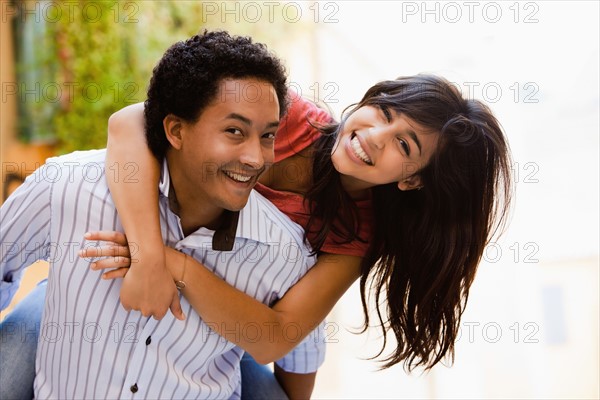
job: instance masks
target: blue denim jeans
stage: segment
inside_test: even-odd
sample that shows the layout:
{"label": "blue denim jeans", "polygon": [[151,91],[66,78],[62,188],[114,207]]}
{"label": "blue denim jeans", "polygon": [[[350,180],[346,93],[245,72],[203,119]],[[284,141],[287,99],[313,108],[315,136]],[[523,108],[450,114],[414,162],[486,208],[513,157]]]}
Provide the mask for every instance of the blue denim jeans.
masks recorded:
{"label": "blue denim jeans", "polygon": [[[47,281],[43,280],[26,296],[0,324],[0,400],[33,399],[33,383],[35,375],[35,357],[46,290]],[[286,394],[280,386],[271,371],[265,366],[258,364],[246,353],[241,362],[242,388],[242,400],[279,399],[287,399]]]}
{"label": "blue denim jeans", "polygon": [[241,361],[242,390],[241,395],[242,400],[288,400],[287,396],[277,381],[273,373],[268,367],[259,364],[246,352]]}
{"label": "blue denim jeans", "polygon": [[0,324],[0,399],[33,399],[33,383],[35,375],[35,361],[37,342],[39,336],[41,319],[46,291],[47,281],[43,280],[26,296]]}

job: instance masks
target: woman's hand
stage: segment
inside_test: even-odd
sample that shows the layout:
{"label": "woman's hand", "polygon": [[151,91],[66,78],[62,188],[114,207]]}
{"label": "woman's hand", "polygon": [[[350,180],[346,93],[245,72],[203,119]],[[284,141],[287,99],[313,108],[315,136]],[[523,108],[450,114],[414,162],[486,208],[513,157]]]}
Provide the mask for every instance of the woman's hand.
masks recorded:
{"label": "woman's hand", "polygon": [[90,232],[85,234],[84,239],[92,241],[94,240],[106,242],[101,246],[88,247],[79,251],[80,258],[103,258],[99,260],[92,262],[89,267],[93,270],[112,270],[103,273],[102,278],[107,279],[124,278],[128,271],[131,264],[131,257],[126,237],[123,233],[112,231],[101,231],[97,232]]}
{"label": "woman's hand", "polygon": [[[146,256],[142,253],[132,260],[130,248],[126,237],[123,233],[111,231],[86,232],[85,239],[93,241],[107,242],[101,246],[90,247],[79,251],[80,257],[105,257],[102,259],[94,262],[89,266],[94,270],[110,270],[103,273],[102,278],[107,279],[124,278],[121,294],[121,303],[126,310],[134,309],[141,311],[144,316],[153,316],[157,319],[163,318],[164,314],[156,311],[157,307],[163,304],[157,300],[158,296],[144,299],[143,293],[162,293],[171,299],[171,310],[179,310],[179,313],[173,312],[174,316],[182,321],[186,317],[181,309],[179,298],[179,293],[168,270],[163,267],[158,272],[150,274],[144,274],[144,265],[153,260],[153,256]],[[138,301],[134,304],[141,304],[140,307],[131,306],[130,300],[132,297]],[[133,262],[136,268],[130,268]]]}

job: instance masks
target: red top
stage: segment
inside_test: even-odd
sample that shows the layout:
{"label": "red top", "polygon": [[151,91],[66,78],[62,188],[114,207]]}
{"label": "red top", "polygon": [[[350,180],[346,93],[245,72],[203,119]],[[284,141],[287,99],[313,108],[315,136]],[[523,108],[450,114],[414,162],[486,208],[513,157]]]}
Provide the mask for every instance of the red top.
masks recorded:
{"label": "red top", "polygon": [[[331,121],[331,116],[325,111],[317,107],[312,103],[295,96],[286,116],[282,120],[276,136],[275,147],[275,162],[285,159],[301,151],[319,139],[320,133],[308,123],[307,118],[318,123],[325,123]],[[345,241],[331,231],[320,251],[335,254],[349,255],[361,257],[365,255],[368,247],[368,242],[372,234],[372,208],[371,199],[355,202],[358,208],[360,227],[358,235],[361,239],[367,240],[366,243],[357,240],[343,244],[336,244]],[[308,202],[304,202],[304,197],[298,194],[290,192],[273,190],[257,182],[255,187],[257,191],[267,198],[279,209],[294,221],[306,229],[310,215],[308,207]]]}
{"label": "red top", "polygon": [[292,100],[287,112],[280,122],[276,135],[275,144],[275,152],[274,163],[292,156],[303,150],[316,141],[320,136],[320,132],[308,123],[308,121],[324,124],[329,123],[332,119],[328,113],[311,102],[290,91],[289,94]]}

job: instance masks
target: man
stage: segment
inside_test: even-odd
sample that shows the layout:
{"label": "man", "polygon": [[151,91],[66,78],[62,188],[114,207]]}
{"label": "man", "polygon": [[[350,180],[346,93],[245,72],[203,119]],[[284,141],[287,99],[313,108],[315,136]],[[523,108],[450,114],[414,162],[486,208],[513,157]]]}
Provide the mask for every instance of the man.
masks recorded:
{"label": "man", "polygon": [[[187,317],[183,322],[170,313],[160,320],[145,317],[139,311],[126,311],[119,303],[121,280],[105,280],[76,254],[84,245],[82,238],[87,231],[123,230],[106,183],[110,170],[104,164],[104,150],[74,153],[47,161],[2,206],[0,271],[2,275],[0,305],[6,307],[17,288],[24,268],[42,257],[50,261],[48,287],[36,358],[35,398],[240,398],[239,365],[243,350],[214,333],[183,298],[180,304]],[[251,188],[273,159],[273,138],[287,101],[283,66],[266,49],[245,38],[233,38],[223,32],[208,32],[170,47],[154,70],[145,107],[150,148],[163,162],[159,200],[162,234],[166,244],[196,258],[232,284],[268,305],[284,294],[315,262],[303,244],[303,231]],[[314,373],[324,358],[323,337],[315,331],[281,362],[290,373],[281,379],[293,379],[294,374]],[[250,247],[270,256],[257,263],[247,261],[242,249]],[[291,246],[298,250],[293,258],[285,256]],[[303,363],[289,362],[300,353]]]}

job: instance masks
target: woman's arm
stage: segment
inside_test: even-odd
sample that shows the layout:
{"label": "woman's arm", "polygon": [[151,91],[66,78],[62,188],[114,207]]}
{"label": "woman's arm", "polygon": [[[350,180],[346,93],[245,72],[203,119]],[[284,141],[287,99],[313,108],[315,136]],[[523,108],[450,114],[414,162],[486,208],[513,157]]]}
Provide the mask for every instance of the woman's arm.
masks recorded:
{"label": "woman's arm", "polygon": [[158,187],[160,168],[157,161],[148,148],[144,134],[143,102],[123,108],[110,117],[108,125],[108,139],[106,160],[108,185],[122,224],[126,233],[133,257],[130,270],[124,279],[120,295],[121,302],[126,310],[132,309],[141,311],[144,316],[152,316],[157,319],[161,319],[169,309],[179,320],[184,318],[176,288],[165,266],[165,258],[159,220],[158,197]]}
{"label": "woman's arm", "polygon": [[[271,308],[231,286],[188,255],[186,262],[188,263],[184,271],[184,254],[170,248],[166,248],[167,265],[175,280],[183,280],[186,284],[182,292],[195,311],[223,337],[245,349],[260,363],[264,364],[275,361],[284,356],[306,337],[329,313],[337,301],[360,275],[360,257],[326,254],[320,255],[316,264]],[[259,325],[263,331],[257,334],[253,330],[252,337],[247,338],[240,334],[239,326],[249,326],[245,324]],[[300,327],[301,337],[290,338],[285,331],[292,324]]]}
{"label": "woman's arm", "polygon": [[[360,276],[360,257],[326,254],[320,255],[316,264],[271,308],[233,287],[192,258],[176,250],[166,247],[167,266],[174,280],[183,280],[186,285],[182,293],[202,319],[222,336],[249,352],[257,362],[264,364],[278,360],[300,343],[329,313],[337,301],[354,281]],[[92,269],[108,269],[128,266],[128,250],[126,246],[88,247],[79,254],[84,257],[119,256],[124,258],[110,257],[92,264]],[[93,232],[85,239],[109,241],[122,245],[126,244],[124,236],[117,232]],[[253,328],[251,337],[247,338],[240,334],[239,326],[249,326],[244,324],[258,325],[263,331],[256,333]],[[126,267],[104,273],[106,279],[122,277],[128,272]],[[301,329],[301,335],[292,339],[286,333],[286,329],[292,324]]]}

